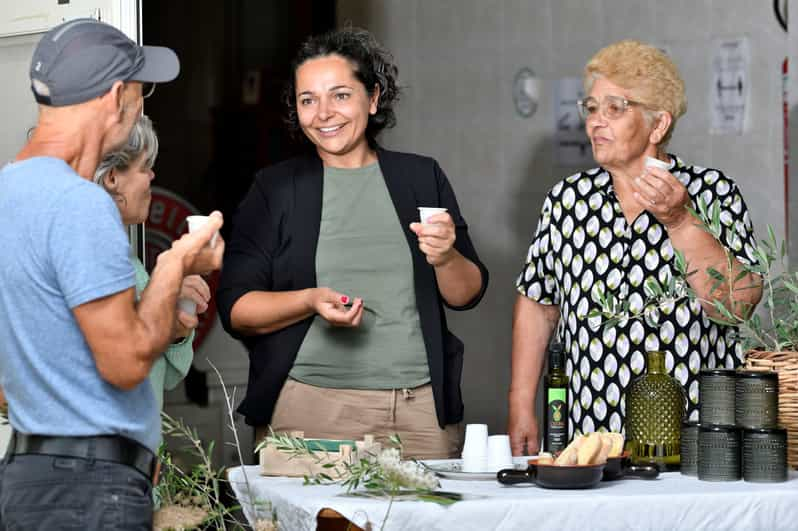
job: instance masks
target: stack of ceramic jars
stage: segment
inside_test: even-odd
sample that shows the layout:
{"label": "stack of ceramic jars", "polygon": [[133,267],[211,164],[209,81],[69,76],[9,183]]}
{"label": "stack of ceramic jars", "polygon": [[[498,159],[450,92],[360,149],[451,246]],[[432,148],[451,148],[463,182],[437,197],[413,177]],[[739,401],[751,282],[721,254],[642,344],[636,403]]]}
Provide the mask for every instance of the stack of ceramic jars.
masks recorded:
{"label": "stack of ceramic jars", "polygon": [[786,430],[778,426],[778,375],[774,372],[734,370],[730,369],[703,369],[700,374],[699,394],[700,398],[699,420],[686,422],[682,425],[681,444],[681,472],[686,475],[697,475],[699,480],[714,481],[735,481],[741,479],[754,482],[778,482],[787,480],[787,439]]}

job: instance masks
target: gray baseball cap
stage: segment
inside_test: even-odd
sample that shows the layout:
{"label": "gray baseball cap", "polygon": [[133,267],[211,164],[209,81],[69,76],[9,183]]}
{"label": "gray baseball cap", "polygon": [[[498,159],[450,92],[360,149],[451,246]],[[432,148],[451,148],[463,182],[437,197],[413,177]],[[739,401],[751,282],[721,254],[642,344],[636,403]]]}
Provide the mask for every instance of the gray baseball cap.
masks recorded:
{"label": "gray baseball cap", "polygon": [[85,102],[107,93],[116,81],[131,81],[160,83],[173,80],[179,74],[180,64],[176,54],[169,48],[153,46],[139,46],[119,30],[108,24],[92,19],[76,19],[61,24],[48,31],[39,42],[33,54],[30,68],[31,88],[37,103],[53,106],[66,106]]}

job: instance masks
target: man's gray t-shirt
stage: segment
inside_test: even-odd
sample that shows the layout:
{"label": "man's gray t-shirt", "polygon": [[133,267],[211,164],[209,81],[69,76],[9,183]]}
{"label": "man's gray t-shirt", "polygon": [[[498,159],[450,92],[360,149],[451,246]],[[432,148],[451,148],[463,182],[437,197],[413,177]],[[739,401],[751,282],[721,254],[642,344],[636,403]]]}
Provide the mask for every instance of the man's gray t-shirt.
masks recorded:
{"label": "man's gray t-shirt", "polygon": [[149,381],[145,380],[132,390],[124,391],[104,381],[98,372],[93,355],[71,310],[85,303],[134,287],[134,272],[129,259],[129,245],[119,212],[110,196],[99,186],[81,177],[63,161],[56,158],[38,157],[6,165],[0,172],[0,382],[9,402],[9,419],[13,428],[22,433],[42,435],[81,436],[116,434],[131,438],[155,451],[160,437],[159,413]]}

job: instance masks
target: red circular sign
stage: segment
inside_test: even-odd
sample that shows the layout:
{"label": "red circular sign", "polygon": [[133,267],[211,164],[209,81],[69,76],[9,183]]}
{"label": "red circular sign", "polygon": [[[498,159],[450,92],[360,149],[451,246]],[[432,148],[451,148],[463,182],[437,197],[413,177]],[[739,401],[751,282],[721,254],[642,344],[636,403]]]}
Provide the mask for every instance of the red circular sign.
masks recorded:
{"label": "red circular sign", "polygon": [[[147,270],[151,271],[155,264],[158,255],[171,247],[172,242],[187,232],[187,225],[185,220],[187,216],[201,214],[198,210],[186,200],[172,192],[153,185],[150,210],[145,230],[145,253]],[[216,313],[215,294],[219,279],[219,272],[216,271],[204,277],[209,286],[212,295],[205,313],[199,315],[199,324],[195,332],[193,346],[196,351],[202,343],[215,322]]]}

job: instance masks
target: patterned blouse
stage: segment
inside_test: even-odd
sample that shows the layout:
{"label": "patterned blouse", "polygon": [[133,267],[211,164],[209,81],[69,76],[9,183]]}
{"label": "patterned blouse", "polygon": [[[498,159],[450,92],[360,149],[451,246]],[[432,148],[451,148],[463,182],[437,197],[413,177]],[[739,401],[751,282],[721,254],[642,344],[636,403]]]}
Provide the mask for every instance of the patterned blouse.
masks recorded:
{"label": "patterned blouse", "polygon": [[[624,429],[625,402],[624,393],[631,380],[645,371],[645,352],[652,350],[666,351],[666,371],[681,382],[687,392],[689,419],[698,418],[698,373],[701,368],[736,367],[742,363],[742,350],[734,335],[735,329],[710,322],[698,302],[683,299],[660,310],[657,326],[651,326],[643,320],[628,320],[611,327],[604,327],[601,317],[587,317],[593,309],[598,309],[597,289],[611,292],[620,300],[629,300],[631,312],[641,310],[647,297],[643,287],[648,277],[655,277],[663,286],[675,270],[673,249],[664,227],[649,211],[644,211],[629,226],[613,189],[611,175],[600,167],[568,177],[555,185],[545,199],[536,231],[528,251],[525,265],[516,283],[519,292],[542,304],[560,306],[558,334],[566,352],[566,371],[570,379],[569,397],[570,409],[569,436],[605,429],[618,432]],[[755,242],[747,207],[736,184],[718,170],[686,165],[672,154],[670,172],[686,186],[695,209],[699,195],[710,205],[716,199],[721,200],[721,219],[724,227],[722,242],[743,263],[753,263]]]}

